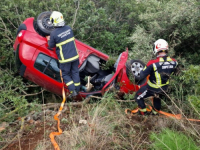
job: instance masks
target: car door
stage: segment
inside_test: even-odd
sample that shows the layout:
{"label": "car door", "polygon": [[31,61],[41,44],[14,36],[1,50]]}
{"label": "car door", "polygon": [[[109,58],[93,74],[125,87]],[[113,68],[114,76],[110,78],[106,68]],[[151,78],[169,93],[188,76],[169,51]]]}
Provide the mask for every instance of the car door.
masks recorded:
{"label": "car door", "polygon": [[38,47],[33,57],[31,65],[29,72],[29,76],[30,80],[46,89],[47,90],[53,93],[61,95],[62,89],[62,85],[63,85],[61,81],[60,74],[59,64],[57,58],[57,57],[54,51],[49,50],[45,48],[45,45],[41,45],[43,46]]}
{"label": "car door", "polygon": [[127,67],[125,65],[128,58],[128,48],[127,50],[120,54],[114,66],[115,66],[116,71],[115,72],[113,76],[107,84],[103,87],[102,92],[102,96],[105,92],[105,91],[109,90],[109,88],[112,84],[121,71],[123,71],[123,68]]}

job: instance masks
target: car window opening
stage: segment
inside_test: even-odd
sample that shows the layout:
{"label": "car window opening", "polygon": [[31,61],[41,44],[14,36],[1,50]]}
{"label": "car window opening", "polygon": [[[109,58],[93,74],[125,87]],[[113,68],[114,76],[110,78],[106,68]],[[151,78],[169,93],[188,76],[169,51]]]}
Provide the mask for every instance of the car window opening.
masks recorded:
{"label": "car window opening", "polygon": [[[113,72],[115,72],[115,70],[114,66],[109,68],[105,70],[102,70],[101,67],[104,63],[105,65],[105,60],[103,60],[98,57],[94,55],[92,55],[87,58],[79,69],[79,71],[81,82],[81,91],[84,92],[93,92],[101,90],[107,82],[111,81],[110,80],[113,76]],[[60,76],[60,72],[58,60],[57,60],[42,53],[39,53],[39,54],[35,62],[34,67],[41,72],[55,80],[61,82]]]}
{"label": "car window opening", "polygon": [[115,72],[114,66],[108,68],[103,70],[102,67],[106,62],[106,61],[94,55],[90,55],[83,63],[79,69],[80,74],[81,84],[82,85],[81,90],[84,92],[92,92],[100,90],[102,90],[102,89],[107,82],[112,78],[113,74],[113,72]]}
{"label": "car window opening", "polygon": [[39,54],[35,62],[34,67],[41,72],[57,81],[61,82],[60,73],[59,64],[57,60],[46,55],[42,53],[39,53]]}

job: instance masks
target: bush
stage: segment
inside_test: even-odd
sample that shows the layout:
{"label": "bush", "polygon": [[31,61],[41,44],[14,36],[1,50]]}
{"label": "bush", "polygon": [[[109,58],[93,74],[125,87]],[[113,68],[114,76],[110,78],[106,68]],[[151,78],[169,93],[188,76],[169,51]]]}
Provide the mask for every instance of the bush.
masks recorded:
{"label": "bush", "polygon": [[138,59],[142,59],[145,61],[151,59],[152,45],[157,39],[161,38],[167,40],[169,44],[170,50],[171,55],[181,56],[182,58],[186,58],[187,61],[194,64],[199,64],[200,60],[198,56],[200,48],[199,45],[200,41],[199,40],[199,31],[200,27],[199,18],[200,14],[199,13],[199,2],[196,0],[192,0],[188,1],[184,0],[170,0],[164,1],[152,0],[147,1],[149,2],[143,1],[138,2],[141,3],[147,8],[145,13],[140,13],[139,18],[141,23],[139,24],[130,39],[131,42],[135,43],[132,49],[135,55],[132,57],[136,57]]}
{"label": "bush", "polygon": [[9,122],[15,120],[20,117],[22,117],[26,115],[33,109],[32,105],[36,99],[32,99],[32,104],[29,104],[27,101],[26,97],[27,93],[26,93],[28,89],[28,85],[26,85],[22,82],[22,78],[18,77],[13,77],[12,71],[4,70],[0,68],[0,77],[1,75],[0,82],[0,93],[1,91],[0,98],[0,122],[3,120]]}
{"label": "bush", "polygon": [[179,132],[173,131],[169,129],[164,129],[161,133],[157,134],[156,133],[152,133],[150,136],[150,138],[153,142],[151,146],[152,146],[153,149],[158,150],[170,150],[168,149],[175,150],[198,150],[200,147],[197,146],[191,137],[187,136],[184,134]]}

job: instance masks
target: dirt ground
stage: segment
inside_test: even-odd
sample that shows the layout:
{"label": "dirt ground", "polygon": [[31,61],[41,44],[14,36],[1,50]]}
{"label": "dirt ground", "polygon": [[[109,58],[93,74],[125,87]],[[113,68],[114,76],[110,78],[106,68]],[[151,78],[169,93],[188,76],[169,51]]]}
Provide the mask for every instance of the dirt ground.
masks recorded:
{"label": "dirt ground", "polygon": [[[25,123],[24,128],[25,128],[21,136],[22,137],[17,137],[16,140],[12,141],[12,143],[8,145],[7,146],[4,150],[34,150],[37,148],[38,144],[42,142],[42,141],[46,142],[50,145],[51,145],[44,149],[52,150],[54,149],[50,142],[49,133],[57,131],[57,123],[53,118],[53,114],[48,114],[50,115],[46,116],[45,122],[40,120],[32,120]],[[151,116],[153,115],[142,117],[144,116],[136,115],[133,116],[127,115],[126,116],[130,122],[126,126],[126,122],[124,126],[127,130],[132,126],[136,132],[136,135],[141,133],[142,131],[142,134],[138,140],[137,142],[140,143],[144,142],[144,140],[148,142],[149,135],[152,131],[154,132],[160,129],[164,128],[169,127],[173,124],[174,120],[165,117],[157,116]],[[66,124],[61,122],[61,128],[64,132],[68,127],[69,130],[70,123]],[[69,117],[67,113],[64,114],[66,115],[60,115],[60,120],[63,118],[67,118]],[[41,148],[40,148],[39,150],[45,150]],[[199,123],[197,123],[199,127]]]}
{"label": "dirt ground", "polygon": [[[28,133],[24,132],[21,138],[19,138],[6,147],[5,150],[34,150],[39,142],[43,140],[44,138],[44,124],[42,123],[40,123],[35,126],[35,129],[31,129]],[[51,130],[51,127],[47,126],[45,126],[45,130]]]}
{"label": "dirt ground", "polygon": [[[34,128],[30,129],[29,132],[23,132],[22,136],[14,141],[5,148],[4,150],[35,150],[38,144],[39,143],[43,140],[49,140],[50,142],[50,138],[48,136],[50,132],[52,132],[57,131],[56,126],[57,128],[56,121],[54,121],[51,126],[47,124],[51,124],[51,122],[47,122],[45,125],[43,122],[38,123],[34,125]],[[148,138],[149,133],[154,129],[155,125],[153,119],[152,121],[152,117],[148,118],[139,116],[132,116],[134,117],[129,117],[129,120],[130,118],[133,125],[138,123],[141,124],[142,127],[144,132],[142,139]],[[135,127],[135,129],[139,134],[140,130],[140,129]],[[32,126],[30,125],[34,123],[30,123],[25,126]],[[66,128],[66,126],[61,125],[61,128]],[[48,135],[45,136],[45,132],[48,131]],[[128,125],[127,128],[129,128]],[[52,147],[51,147],[52,149],[54,148]]]}

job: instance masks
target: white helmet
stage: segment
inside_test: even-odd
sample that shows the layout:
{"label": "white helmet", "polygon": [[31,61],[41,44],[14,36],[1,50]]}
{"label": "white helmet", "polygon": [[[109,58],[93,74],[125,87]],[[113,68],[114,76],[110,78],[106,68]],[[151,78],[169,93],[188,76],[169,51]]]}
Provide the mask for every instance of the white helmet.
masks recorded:
{"label": "white helmet", "polygon": [[163,39],[159,39],[154,43],[153,48],[153,53],[156,55],[158,52],[163,51],[168,51],[168,43]]}
{"label": "white helmet", "polygon": [[58,27],[66,25],[65,24],[62,13],[61,13],[57,11],[54,11],[51,13],[50,20],[52,22],[53,26]]}

